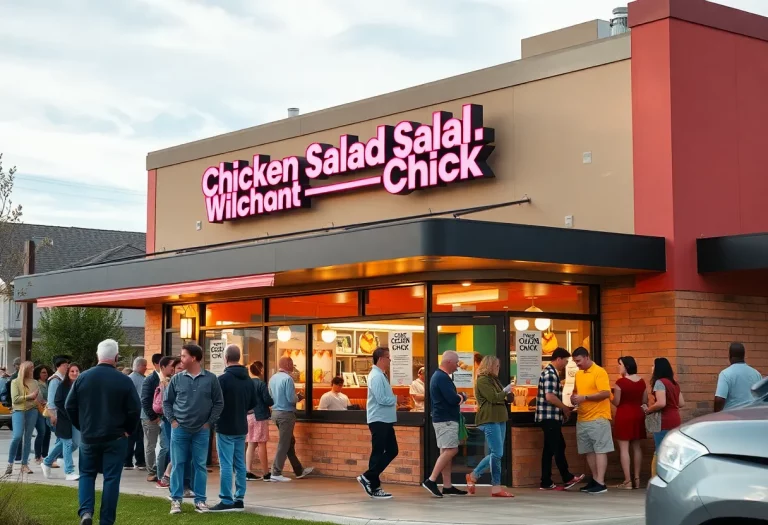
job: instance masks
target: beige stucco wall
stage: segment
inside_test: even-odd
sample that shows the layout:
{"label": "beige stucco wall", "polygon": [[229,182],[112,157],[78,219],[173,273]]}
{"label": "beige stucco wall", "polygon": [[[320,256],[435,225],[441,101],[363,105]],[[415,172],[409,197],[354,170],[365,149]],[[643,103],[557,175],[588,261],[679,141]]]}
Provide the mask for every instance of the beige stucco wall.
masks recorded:
{"label": "beige stucco wall", "polygon": [[[575,228],[626,233],[633,233],[633,205],[630,60],[605,65],[507,88],[471,97],[369,121],[158,169],[156,187],[156,251],[169,250],[323,227],[333,224],[337,226],[417,214],[505,202],[529,196],[533,203],[489,211],[469,216],[474,219],[562,227],[566,215],[573,215]],[[318,141],[338,145],[338,136],[343,133],[358,135],[362,141],[370,138],[379,124],[395,124],[406,119],[429,123],[433,111],[442,109],[460,116],[462,104],[470,102],[484,105],[485,126],[496,128],[496,148],[489,161],[496,178],[415,192],[406,196],[389,195],[383,188],[359,191],[344,195],[316,196],[312,201],[312,209],[291,211],[219,224],[208,224],[200,184],[204,169],[221,161],[250,158],[254,153],[269,154],[275,159],[291,155],[303,155],[307,144]],[[592,152],[592,164],[583,164],[583,152]],[[202,230],[196,231],[196,221],[202,221]]]}

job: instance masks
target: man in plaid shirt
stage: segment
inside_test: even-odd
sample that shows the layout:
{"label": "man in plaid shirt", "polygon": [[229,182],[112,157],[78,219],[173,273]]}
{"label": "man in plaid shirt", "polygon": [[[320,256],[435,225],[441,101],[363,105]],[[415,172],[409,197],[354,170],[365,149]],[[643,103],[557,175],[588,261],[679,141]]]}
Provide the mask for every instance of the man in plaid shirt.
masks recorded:
{"label": "man in plaid shirt", "polygon": [[562,432],[562,424],[569,419],[572,410],[562,402],[562,391],[559,373],[566,368],[570,355],[568,351],[562,348],[558,348],[553,351],[551,363],[542,371],[538,384],[535,421],[540,424],[544,434],[544,443],[541,464],[541,490],[553,490],[557,488],[552,479],[552,461],[553,455],[564,484],[564,488],[569,489],[583,480],[584,474],[576,476],[570,473],[565,454],[566,445]]}

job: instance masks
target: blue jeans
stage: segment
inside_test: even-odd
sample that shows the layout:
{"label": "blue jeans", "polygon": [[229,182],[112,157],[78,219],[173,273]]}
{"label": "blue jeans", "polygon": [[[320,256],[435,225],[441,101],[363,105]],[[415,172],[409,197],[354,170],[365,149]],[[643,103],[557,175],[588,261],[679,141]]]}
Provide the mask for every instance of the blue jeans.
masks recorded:
{"label": "blue jeans", "polygon": [[103,525],[114,525],[116,518],[116,512],[119,496],[120,484],[124,461],[127,453],[128,441],[125,437],[108,442],[95,444],[82,444],[80,448],[79,510],[77,514],[81,517],[86,513],[93,515],[95,507],[95,483],[98,473],[103,473],[103,487],[99,523]]}
{"label": "blue jeans", "polygon": [[157,467],[156,465],[158,479],[162,478],[169,462],[170,462],[170,425],[163,418],[160,424],[161,430],[160,437],[159,435],[160,450],[157,456]]}
{"label": "blue jeans", "polygon": [[[220,496],[221,502],[227,505],[232,505],[236,499],[238,501],[243,501],[246,490],[245,435],[235,436],[217,434],[217,448],[220,467]],[[235,476],[235,487],[236,489],[233,500],[232,487],[232,479],[233,469]]]}
{"label": "blue jeans", "polygon": [[501,473],[502,461],[506,431],[506,423],[487,423],[477,427],[484,432],[490,451],[489,455],[482,459],[473,472],[474,479],[479,479],[490,464],[491,477],[493,486],[501,486]]}
{"label": "blue jeans", "polygon": [[80,442],[80,433],[74,426],[72,429],[72,438],[57,438],[56,442],[48,455],[43,461],[46,466],[51,467],[58,457],[63,457],[65,474],[70,474],[74,473],[74,469],[73,452],[78,449]]}
{"label": "blue jeans", "polygon": [[653,434],[655,446],[657,453],[663,440],[669,431],[670,430],[661,430],[660,432],[656,432]]}
{"label": "blue jeans", "polygon": [[[173,455],[171,445],[172,428],[171,423],[164,419],[163,422],[163,434],[167,442],[168,449],[166,466],[169,463],[173,464]],[[183,483],[185,489],[192,489],[192,478],[194,474],[192,467],[191,456],[190,456],[185,467]],[[167,467],[163,467],[163,473]]]}
{"label": "blue jeans", "polygon": [[13,411],[12,416],[13,432],[9,452],[9,458],[8,463],[13,464],[20,446],[22,447],[21,461],[23,465],[27,465],[32,445],[32,437],[38,418],[39,413],[36,408],[25,411]]}
{"label": "blue jeans", "polygon": [[189,469],[189,460],[191,459],[193,473],[192,478],[192,489],[195,494],[194,502],[206,502],[207,469],[206,463],[210,432],[208,428],[202,428],[193,433],[186,430],[180,426],[172,430],[171,439],[172,468],[171,475],[171,498],[180,502],[183,498],[185,471]]}
{"label": "blue jeans", "polygon": [[36,458],[43,458],[47,456],[49,452],[50,441],[51,437],[51,430],[46,419],[42,414],[38,412],[38,416],[36,424],[36,431],[37,435],[34,444],[34,452]]}

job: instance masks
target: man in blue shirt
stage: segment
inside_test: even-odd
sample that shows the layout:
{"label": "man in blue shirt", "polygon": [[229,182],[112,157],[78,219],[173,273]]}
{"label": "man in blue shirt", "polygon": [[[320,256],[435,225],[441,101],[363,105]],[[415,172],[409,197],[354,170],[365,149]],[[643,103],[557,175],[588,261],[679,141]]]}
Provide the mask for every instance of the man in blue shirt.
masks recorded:
{"label": "man in blue shirt", "polygon": [[272,407],[272,420],[278,429],[279,436],[277,449],[273,462],[270,478],[270,482],[289,482],[291,478],[281,475],[287,457],[290,462],[297,479],[302,479],[314,471],[313,467],[304,468],[295,452],[295,444],[294,429],[296,421],[295,411],[297,402],[301,400],[301,395],[297,395],[292,374],[294,367],[293,360],[288,357],[282,357],[278,363],[279,371],[270,378],[268,388],[274,403]]}
{"label": "man in blue shirt", "polygon": [[729,358],[731,365],[719,374],[714,403],[714,412],[729,410],[743,406],[754,400],[750,388],[762,379],[761,373],[746,364],[745,359],[745,348],[743,344],[735,342],[730,345],[729,352]]}
{"label": "man in blue shirt", "polygon": [[390,354],[387,348],[379,347],[374,351],[372,356],[374,365],[368,377],[367,414],[367,421],[372,438],[372,449],[369,461],[369,469],[357,479],[367,494],[373,499],[391,499],[392,495],[381,489],[380,475],[398,455],[398,447],[394,425],[397,419],[396,412],[397,398],[393,393],[389,380],[386,374],[390,366]]}
{"label": "man in blue shirt", "polygon": [[[466,495],[467,492],[452,486],[451,478],[453,457],[458,453],[459,445],[459,434],[460,406],[466,399],[466,395],[457,393],[455,385],[451,376],[458,368],[459,357],[455,351],[447,351],[443,353],[440,367],[432,376],[429,386],[432,421],[437,443],[440,453],[430,477],[423,481],[422,486],[435,497],[441,498],[445,495]],[[437,484],[437,479],[442,474],[443,481],[443,491],[441,492]]]}

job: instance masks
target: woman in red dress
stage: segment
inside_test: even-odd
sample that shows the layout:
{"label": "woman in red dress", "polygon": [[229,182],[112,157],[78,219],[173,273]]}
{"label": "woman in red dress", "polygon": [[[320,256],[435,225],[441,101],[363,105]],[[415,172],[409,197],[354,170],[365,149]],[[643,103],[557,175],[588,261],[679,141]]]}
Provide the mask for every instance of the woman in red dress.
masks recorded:
{"label": "woman in red dress", "polygon": [[[647,388],[644,379],[637,374],[637,365],[635,359],[630,356],[624,356],[618,359],[619,372],[621,377],[616,381],[612,403],[617,407],[614,424],[614,437],[617,441],[619,446],[621,464],[624,475],[624,481],[615,488],[629,490],[640,487],[640,475],[642,463],[642,456],[641,441],[646,439],[645,416],[643,409],[643,405],[647,404],[648,398]],[[630,444],[632,449],[635,469],[634,485],[633,485],[630,468]]]}

